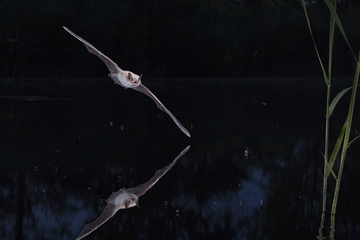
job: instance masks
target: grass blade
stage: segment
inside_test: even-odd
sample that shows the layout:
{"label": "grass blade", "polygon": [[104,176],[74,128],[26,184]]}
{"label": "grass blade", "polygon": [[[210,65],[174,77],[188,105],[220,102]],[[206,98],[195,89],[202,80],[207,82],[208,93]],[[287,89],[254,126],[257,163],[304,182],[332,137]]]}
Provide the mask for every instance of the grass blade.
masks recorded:
{"label": "grass blade", "polygon": [[330,163],[326,164],[327,166],[325,170],[324,177],[327,178],[330,174],[332,170],[334,164],[338,155],[340,149],[343,142],[344,137],[346,130],[348,121],[346,120],[340,133],[334,147],[330,157],[329,162]]}
{"label": "grass blade", "polygon": [[357,59],[354,53],[348,40],[345,32],[341,22],[336,11],[336,3],[334,0],[335,4],[332,4],[329,0],[325,0],[325,2],[327,5],[331,13],[331,15],[334,19],[344,39],[349,47],[352,54],[356,62]]}
{"label": "grass blade", "polygon": [[348,149],[352,143],[360,137],[360,135],[359,135],[356,137],[348,143]]}
{"label": "grass blade", "polygon": [[339,101],[343,96],[343,95],[351,89],[353,88],[351,87],[347,87],[349,88],[344,89],[335,96],[335,97],[332,101],[329,107],[329,111],[328,113],[330,118],[336,106]]}
{"label": "grass blade", "polygon": [[323,65],[318,49],[314,39],[312,31],[309,17],[307,12],[306,7],[304,0],[302,0],[302,6],[303,4],[304,12],[306,17],[307,23],[312,40],[316,51],[317,56],[319,60],[320,65],[322,70],[323,75],[326,85],[330,86],[330,81]]}

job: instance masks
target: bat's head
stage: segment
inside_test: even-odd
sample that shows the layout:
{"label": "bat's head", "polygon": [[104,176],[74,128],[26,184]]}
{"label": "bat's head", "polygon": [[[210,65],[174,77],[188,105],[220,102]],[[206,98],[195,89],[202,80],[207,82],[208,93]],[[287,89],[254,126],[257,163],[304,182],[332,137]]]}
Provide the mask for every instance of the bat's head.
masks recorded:
{"label": "bat's head", "polygon": [[128,72],[127,76],[126,77],[128,81],[129,81],[131,85],[135,86],[135,87],[141,84],[141,79],[142,75],[138,76],[138,75],[131,72]]}
{"label": "bat's head", "polygon": [[132,194],[126,198],[125,203],[125,209],[130,208],[128,207],[139,206],[138,203],[138,197],[135,195]]}

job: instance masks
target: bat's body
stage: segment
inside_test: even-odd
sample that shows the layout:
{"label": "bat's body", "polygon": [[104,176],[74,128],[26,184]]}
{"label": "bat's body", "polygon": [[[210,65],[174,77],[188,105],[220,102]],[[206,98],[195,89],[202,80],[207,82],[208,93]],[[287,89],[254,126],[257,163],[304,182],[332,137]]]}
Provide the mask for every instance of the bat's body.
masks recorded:
{"label": "bat's body", "polygon": [[85,45],[89,52],[97,56],[105,63],[108,68],[110,72],[109,76],[113,79],[115,84],[119,84],[125,88],[131,88],[138,91],[143,93],[150,97],[156,103],[157,107],[168,114],[179,128],[189,137],[191,136],[188,131],[175,117],[163,104],[150,90],[141,83],[141,76],[138,75],[130,71],[123,70],[113,61],[85,40],[71,31],[67,27],[62,27],[74,37],[80,41]]}
{"label": "bat's body", "polygon": [[90,223],[85,225],[84,229],[82,231],[76,239],[78,240],[83,238],[91,233],[113,216],[118,210],[138,206],[138,198],[142,195],[148,190],[156,184],[156,182],[172,168],[178,159],[182,157],[188,150],[191,146],[187,146],[169,165],[161,169],[157,170],[154,176],[147,182],[143,184],[137,186],[133,188],[129,188],[127,189],[123,188],[116,192],[111,195],[107,200],[107,205],[104,210],[102,214],[94,221]]}

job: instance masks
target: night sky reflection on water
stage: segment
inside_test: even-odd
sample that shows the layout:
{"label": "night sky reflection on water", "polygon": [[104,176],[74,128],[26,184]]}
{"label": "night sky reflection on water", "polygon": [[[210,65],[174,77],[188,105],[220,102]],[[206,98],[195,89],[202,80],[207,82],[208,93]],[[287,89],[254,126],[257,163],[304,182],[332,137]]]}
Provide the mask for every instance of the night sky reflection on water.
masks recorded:
{"label": "night sky reflection on water", "polygon": [[[158,109],[152,101],[142,94],[113,85],[109,79],[93,80],[80,79],[72,80],[23,79],[19,80],[1,80],[0,100],[1,108],[1,144],[0,148],[1,184],[0,198],[3,202],[0,213],[0,239],[21,239],[21,234],[27,239],[73,239],[79,234],[85,224],[100,215],[106,205],[105,200],[111,193],[122,187],[132,187],[147,181],[157,169],[168,164],[189,143],[192,147],[160,181],[139,200],[140,207],[120,211],[111,219],[85,239],[314,239],[317,235],[320,218],[323,161],[322,163],[325,89],[322,79],[286,79],[282,80],[256,79],[217,80],[181,79],[170,80],[146,79],[143,80],[190,132],[193,138],[188,139],[173,123],[169,117]],[[360,196],[353,194],[360,184],[358,173],[359,143],[355,142],[349,151],[340,194],[336,233],[338,239],[356,239],[358,235]],[[333,138],[341,126],[347,106],[345,98],[337,108],[331,123],[334,129]],[[354,137],[359,129],[359,110],[354,119]],[[350,86],[350,82],[343,80],[336,87]],[[249,157],[244,156],[245,149],[249,151]]]}

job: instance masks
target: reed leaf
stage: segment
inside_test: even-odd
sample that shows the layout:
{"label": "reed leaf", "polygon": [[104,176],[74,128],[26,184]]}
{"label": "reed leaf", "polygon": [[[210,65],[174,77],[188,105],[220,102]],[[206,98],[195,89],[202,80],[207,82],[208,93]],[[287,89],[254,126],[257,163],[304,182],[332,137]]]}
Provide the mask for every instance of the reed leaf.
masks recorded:
{"label": "reed leaf", "polygon": [[[329,78],[328,82],[329,82],[328,86],[331,86],[332,70],[333,49],[334,42],[335,26],[335,20],[333,16],[331,14],[330,18],[329,35],[329,46],[328,65],[328,78]],[[327,108],[327,110],[329,109],[330,95],[330,89],[328,89]],[[336,0],[332,0],[331,4],[332,4],[335,9],[336,9]],[[328,117],[329,116],[331,116],[328,111],[327,112]]]}
{"label": "reed leaf", "polygon": [[[334,164],[336,160],[343,141],[347,126],[347,122],[346,120],[341,130],[334,147],[330,157],[329,162],[328,162],[325,160],[327,166],[325,170],[324,177],[327,178],[333,170],[332,169]],[[335,176],[333,172],[333,174],[335,179],[337,180],[336,174]]]}
{"label": "reed leaf", "polygon": [[343,96],[343,95],[351,89],[353,88],[351,87],[347,87],[349,88],[344,89],[336,95],[334,99],[332,101],[329,107],[329,111],[328,112],[330,118],[336,106],[339,101]]}
{"label": "reed leaf", "polygon": [[358,136],[354,138],[354,139],[349,142],[347,147],[349,148],[352,143],[360,137],[360,135],[358,135]]}
{"label": "reed leaf", "polygon": [[305,2],[306,1],[302,0],[302,5],[304,9],[304,11],[306,18],[307,23],[312,40],[313,43],[316,51],[317,57],[318,57],[324,79],[327,86],[330,86],[330,79],[328,78],[328,74],[327,74],[321,59],[317,46],[315,42],[314,37],[313,35],[311,26],[310,21],[306,8]]}
{"label": "reed leaf", "polygon": [[325,0],[325,2],[327,5],[331,13],[331,19],[334,19],[344,39],[349,47],[352,54],[356,62],[356,57],[349,42],[343,27],[341,22],[336,11],[336,1],[334,0],[331,3],[330,0]]}

